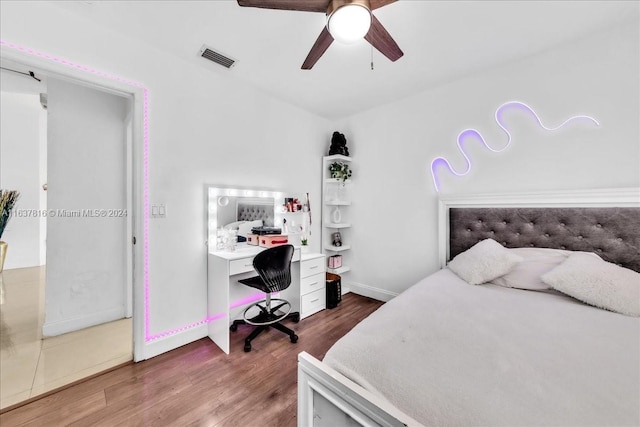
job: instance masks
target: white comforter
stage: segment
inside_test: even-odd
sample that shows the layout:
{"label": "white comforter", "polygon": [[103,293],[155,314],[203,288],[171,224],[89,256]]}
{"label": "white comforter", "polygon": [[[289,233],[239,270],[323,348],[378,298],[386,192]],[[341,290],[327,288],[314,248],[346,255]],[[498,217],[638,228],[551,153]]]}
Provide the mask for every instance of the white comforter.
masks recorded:
{"label": "white comforter", "polygon": [[384,397],[405,413],[426,425],[493,426],[535,426],[640,425],[640,320],[589,306],[559,294],[514,289],[491,285],[472,286],[463,281],[447,268],[423,280],[380,308],[334,345],[325,356],[324,362],[364,387]]}

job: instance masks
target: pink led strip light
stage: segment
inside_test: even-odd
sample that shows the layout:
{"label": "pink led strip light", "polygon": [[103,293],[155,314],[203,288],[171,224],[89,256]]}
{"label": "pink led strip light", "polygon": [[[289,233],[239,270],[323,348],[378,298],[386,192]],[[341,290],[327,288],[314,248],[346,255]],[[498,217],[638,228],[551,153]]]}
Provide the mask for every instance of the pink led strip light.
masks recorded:
{"label": "pink led strip light", "polygon": [[[149,274],[149,249],[148,245],[150,208],[149,201],[149,99],[148,89],[140,83],[78,64],[0,39],[0,45],[72,68],[142,89],[143,93],[143,219],[143,272],[144,294],[144,320],[145,342],[152,341],[179,333],[206,324],[224,317],[223,314],[208,316],[204,319],[178,328],[168,330],[155,334],[150,333],[150,297]],[[264,294],[257,294],[230,304],[230,309],[257,301],[264,298]]]}
{"label": "pink led strip light", "polygon": [[162,332],[158,334],[150,334],[150,296],[149,273],[149,248],[148,244],[150,207],[149,202],[149,93],[147,88],[138,82],[118,76],[100,71],[90,67],[76,63],[3,40],[0,40],[0,46],[15,50],[69,67],[74,69],[141,89],[143,93],[143,265],[144,307],[144,321],[145,341],[151,341],[208,323],[221,317],[221,315],[210,316],[200,321],[178,328]]}
{"label": "pink led strip light", "polygon": [[[225,317],[227,313],[220,313],[212,316],[208,316],[203,320],[186,325],[185,326],[169,330],[153,335],[147,336],[147,341],[151,341],[170,336],[190,329],[195,327],[202,326]],[[264,293],[258,293],[232,303],[229,308],[232,309],[264,299],[265,295]]]}
{"label": "pink led strip light", "polygon": [[540,118],[531,107],[524,103],[519,101],[511,101],[503,104],[495,111],[495,119],[499,127],[507,134],[507,142],[505,146],[499,149],[494,148],[490,146],[476,129],[467,129],[461,132],[457,138],[457,145],[466,162],[466,169],[460,172],[455,170],[447,159],[443,157],[437,157],[432,160],[431,165],[431,172],[436,193],[440,191],[440,183],[436,171],[437,166],[443,166],[456,176],[460,177],[468,174],[471,170],[471,159],[462,147],[463,140],[468,137],[473,137],[480,141],[483,146],[493,152],[498,153],[503,151],[512,143],[512,136],[503,122],[502,115],[505,109],[510,108],[518,109],[530,113],[534,117],[539,126],[548,131],[556,131],[572,121],[579,120],[587,120],[599,127],[599,122],[593,117],[581,115],[574,116],[567,119],[559,125],[555,127],[548,127],[543,124]]}

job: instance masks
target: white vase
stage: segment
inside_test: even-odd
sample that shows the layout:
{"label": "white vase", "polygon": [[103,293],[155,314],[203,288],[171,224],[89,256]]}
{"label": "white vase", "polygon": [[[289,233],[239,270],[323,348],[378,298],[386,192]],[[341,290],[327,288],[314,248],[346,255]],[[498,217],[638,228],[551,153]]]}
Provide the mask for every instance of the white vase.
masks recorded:
{"label": "white vase", "polygon": [[341,222],[341,213],[339,208],[337,207],[335,207],[332,213],[331,217],[334,224],[337,224]]}

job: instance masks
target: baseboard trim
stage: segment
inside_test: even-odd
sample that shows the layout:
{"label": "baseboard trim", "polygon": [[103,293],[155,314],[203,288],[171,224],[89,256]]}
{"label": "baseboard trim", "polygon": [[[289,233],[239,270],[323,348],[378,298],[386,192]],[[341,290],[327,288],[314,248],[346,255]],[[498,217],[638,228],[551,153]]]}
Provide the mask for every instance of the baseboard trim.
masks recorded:
{"label": "baseboard trim", "polygon": [[115,308],[101,311],[60,321],[49,322],[48,324],[45,320],[42,331],[44,337],[51,337],[79,330],[124,318],[125,316],[125,311],[123,306]]}
{"label": "baseboard trim", "polygon": [[208,336],[208,329],[206,324],[200,326],[149,342],[146,342],[144,346],[144,359],[148,359],[175,349]]}
{"label": "baseboard trim", "polygon": [[392,299],[399,294],[392,292],[386,290],[373,287],[363,284],[355,282],[350,281],[345,285],[349,291],[354,293],[360,295],[372,298],[377,300],[386,302]]}

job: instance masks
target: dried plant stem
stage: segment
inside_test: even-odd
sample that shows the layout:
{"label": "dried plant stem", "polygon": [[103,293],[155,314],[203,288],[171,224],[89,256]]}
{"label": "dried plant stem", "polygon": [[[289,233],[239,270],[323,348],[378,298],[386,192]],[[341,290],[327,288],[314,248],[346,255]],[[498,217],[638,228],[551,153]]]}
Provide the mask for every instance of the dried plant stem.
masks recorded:
{"label": "dried plant stem", "polygon": [[11,217],[11,212],[17,201],[19,197],[20,193],[14,190],[4,190],[0,189],[0,237],[1,237],[9,220]]}

